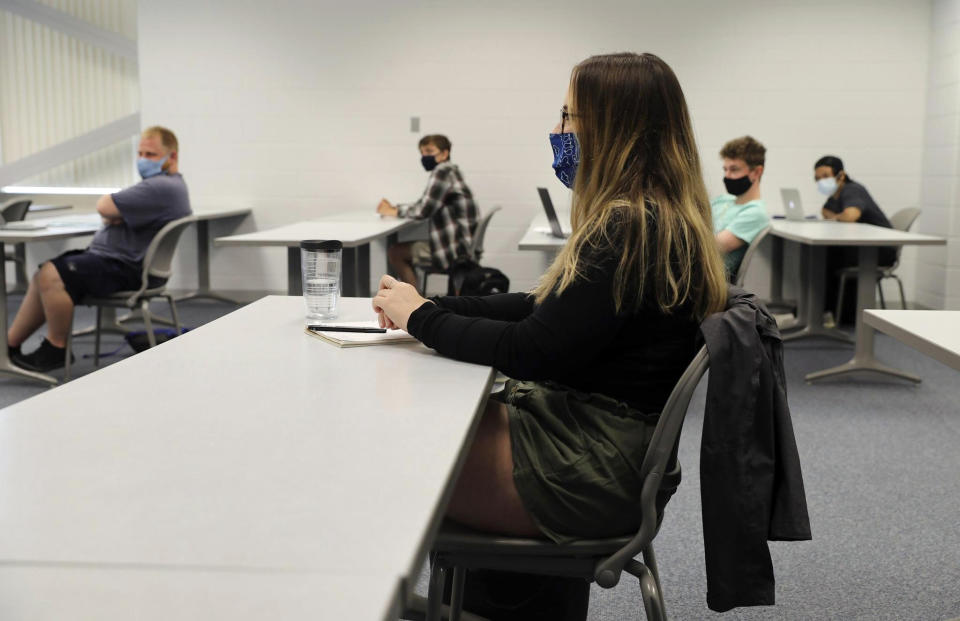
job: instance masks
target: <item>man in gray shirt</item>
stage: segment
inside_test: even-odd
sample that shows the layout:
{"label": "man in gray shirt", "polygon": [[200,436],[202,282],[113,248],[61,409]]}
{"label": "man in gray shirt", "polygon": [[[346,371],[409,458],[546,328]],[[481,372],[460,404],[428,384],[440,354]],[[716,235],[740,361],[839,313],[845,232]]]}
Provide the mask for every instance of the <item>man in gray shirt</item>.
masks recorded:
{"label": "man in gray shirt", "polygon": [[[70,329],[74,307],[86,297],[103,297],[117,292],[138,289],[142,281],[142,263],[146,250],[157,232],[167,223],[191,214],[187,188],[178,170],[178,142],[172,131],[156,126],[143,131],[139,145],[137,166],[143,180],[135,185],[97,200],[97,209],[104,223],[86,250],[69,251],[42,264],[32,279],[20,308],[8,332],[9,358],[22,368],[45,372],[64,366],[66,338]],[[25,355],[20,352],[20,345],[45,322],[47,326],[46,337],[36,351]],[[151,281],[150,286],[159,286],[163,281]]]}

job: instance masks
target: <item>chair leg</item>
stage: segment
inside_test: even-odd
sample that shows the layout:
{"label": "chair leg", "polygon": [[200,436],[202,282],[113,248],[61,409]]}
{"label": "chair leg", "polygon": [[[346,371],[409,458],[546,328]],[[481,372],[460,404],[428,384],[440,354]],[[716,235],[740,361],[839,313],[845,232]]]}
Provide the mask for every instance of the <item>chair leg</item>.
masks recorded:
{"label": "chair leg", "polygon": [[431,570],[428,591],[428,600],[425,621],[441,621],[442,617],[442,610],[445,582],[445,568],[435,557],[431,563]]}
{"label": "chair leg", "polygon": [[456,566],[453,569],[449,621],[460,621],[462,611],[463,603],[466,569],[462,567]]}
{"label": "chair leg", "polygon": [[885,299],[884,297],[882,285],[882,278],[877,278],[877,287],[879,298],[880,304],[882,309],[886,309]]}
{"label": "chair leg", "polygon": [[427,294],[427,289],[428,279],[430,274],[428,270],[425,269],[423,272],[422,287],[421,293],[425,298]]}
{"label": "chair leg", "polygon": [[69,326],[69,329],[66,340],[65,355],[64,376],[63,381],[65,382],[70,381],[72,368],[71,362],[73,338],[73,325],[74,311],[71,310]]}
{"label": "chair leg", "polygon": [[95,331],[95,340],[94,363],[95,367],[99,367],[100,357],[101,331],[100,329],[102,312],[102,307],[98,305],[96,308]]}
{"label": "chair leg", "polygon": [[906,304],[904,290],[902,282],[900,278],[895,273],[890,276],[895,279],[896,279],[898,286],[901,299],[901,309],[907,309]]}
{"label": "chair leg", "polygon": [[666,621],[666,616],[665,611],[661,608],[662,597],[659,591],[657,583],[649,569],[644,564],[640,569],[638,577],[644,609],[648,621]]}
{"label": "chair leg", "polygon": [[182,330],[178,315],[173,296],[169,294],[165,296],[169,304],[172,319],[174,324],[175,330],[175,335],[181,335]]}
{"label": "chair leg", "polygon": [[666,619],[666,606],[656,558],[652,543],[642,550],[644,563],[650,571],[654,579],[657,589],[659,602],[660,614]]}
{"label": "chair leg", "polygon": [[149,312],[149,304],[148,300],[143,300],[141,303],[141,311],[148,342],[151,348],[157,346],[156,337],[153,330],[152,323]]}

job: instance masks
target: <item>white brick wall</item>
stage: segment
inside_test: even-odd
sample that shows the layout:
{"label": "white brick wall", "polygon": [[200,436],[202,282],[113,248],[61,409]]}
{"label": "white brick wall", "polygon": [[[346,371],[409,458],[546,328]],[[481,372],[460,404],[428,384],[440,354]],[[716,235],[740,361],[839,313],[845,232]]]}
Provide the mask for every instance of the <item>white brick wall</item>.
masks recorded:
{"label": "white brick wall", "polygon": [[[139,3],[140,66],[144,123],[166,123],[181,136],[183,169],[196,204],[253,206],[255,214],[241,230],[263,228],[347,208],[372,209],[382,195],[398,201],[417,197],[425,180],[408,117],[419,116],[423,133],[446,132],[454,143],[453,153],[482,206],[503,205],[489,232],[487,262],[509,273],[516,289],[531,286],[542,268],[542,258],[515,250],[518,239],[539,208],[535,186],[548,185],[558,200],[564,193],[551,172],[547,133],[555,125],[571,67],[590,54],[626,50],[656,52],[676,70],[689,99],[711,194],[723,189],[717,150],[726,140],[749,132],[769,147],[764,189],[771,213],[780,213],[779,187],[798,187],[810,211],[822,204],[812,180],[812,163],[825,152],[843,156],[852,176],[865,183],[887,213],[919,203],[926,116],[939,116],[926,109],[931,16],[929,3],[912,0],[846,0],[804,3],[748,0],[733,4],[701,0],[668,3],[651,0],[547,3],[494,0],[481,3],[284,1],[265,3],[206,3],[172,0]],[[227,289],[282,290],[285,282],[282,251],[231,248],[214,251],[214,284]],[[192,243],[182,245],[180,287],[194,282]],[[914,291],[914,258],[908,250],[903,268],[909,295]],[[957,113],[948,88],[935,104]]]}
{"label": "white brick wall", "polygon": [[929,69],[927,76],[927,100],[924,138],[921,199],[924,212],[917,226],[917,231],[948,236],[948,247],[924,249],[918,252],[916,301],[930,308],[960,309],[960,197],[960,0],[935,0],[932,6]]}

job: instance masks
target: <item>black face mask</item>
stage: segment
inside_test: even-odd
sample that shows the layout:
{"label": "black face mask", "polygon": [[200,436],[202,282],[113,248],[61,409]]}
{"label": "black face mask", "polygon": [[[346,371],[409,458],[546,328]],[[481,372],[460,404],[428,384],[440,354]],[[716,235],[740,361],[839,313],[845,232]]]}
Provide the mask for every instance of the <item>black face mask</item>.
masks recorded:
{"label": "black face mask", "polygon": [[723,179],[725,187],[728,193],[737,196],[739,196],[745,193],[752,187],[753,183],[749,178],[749,175],[744,175],[743,177],[731,179],[726,177]]}
{"label": "black face mask", "polygon": [[432,155],[424,155],[421,159],[421,163],[426,171],[431,171],[439,164],[436,160],[436,156]]}

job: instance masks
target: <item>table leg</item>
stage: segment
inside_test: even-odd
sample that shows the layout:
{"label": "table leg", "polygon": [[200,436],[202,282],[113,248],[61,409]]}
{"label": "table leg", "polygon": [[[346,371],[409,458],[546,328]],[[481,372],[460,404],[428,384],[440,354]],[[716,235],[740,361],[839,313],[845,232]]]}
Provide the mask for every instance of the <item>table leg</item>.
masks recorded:
{"label": "table leg", "polygon": [[357,261],[356,268],[356,287],[355,297],[371,297],[370,253],[371,251],[369,243],[356,248],[356,257]]}
{"label": "table leg", "polygon": [[194,291],[174,299],[178,302],[194,299],[209,299],[236,304],[241,304],[236,300],[215,292],[210,287],[210,257],[209,220],[199,220],[196,222],[197,228],[197,255],[198,277],[198,288]]}
{"label": "table leg", "polygon": [[13,250],[15,260],[15,284],[9,293],[23,293],[27,290],[29,282],[26,267],[26,243],[16,243]]}
{"label": "table leg", "polygon": [[767,307],[782,306],[787,305],[783,298],[782,286],[783,282],[784,244],[784,239],[777,236],[770,236],[772,245],[771,263],[770,270],[770,301]]}
{"label": "table leg", "polygon": [[883,365],[874,357],[874,342],[875,330],[863,321],[863,310],[876,307],[875,291],[878,255],[878,247],[864,246],[859,249],[857,288],[856,333],[856,345],[854,357],[848,362],[838,366],[809,374],[804,378],[809,382],[829,377],[843,375],[854,372],[869,371],[889,375],[918,383],[922,381],[918,376]]}
{"label": "table leg", "polygon": [[[7,331],[8,319],[7,315],[6,266],[6,261],[2,260],[0,267],[0,278],[2,278],[2,286],[0,286],[0,327],[2,327],[0,338],[0,373],[4,373],[46,383],[53,385],[58,383],[57,379],[48,375],[20,368],[10,360],[8,350]],[[5,257],[5,243],[0,241],[0,258]]]}
{"label": "table leg", "polygon": [[301,255],[299,245],[297,246],[291,246],[287,248],[287,255],[288,295],[295,296],[302,296]]}
{"label": "table leg", "polygon": [[855,340],[844,332],[835,328],[824,328],[822,319],[824,308],[823,299],[824,295],[826,262],[826,248],[822,246],[814,246],[804,245],[801,250],[804,256],[801,262],[801,281],[805,283],[805,290],[803,298],[798,306],[798,318],[795,326],[789,326],[787,330],[798,328],[794,331],[784,332],[781,337],[785,342],[801,338],[814,337],[829,338],[851,343]]}
{"label": "table leg", "polygon": [[[342,268],[340,275],[340,292],[345,298],[362,297],[361,289],[370,289],[370,247],[365,244],[352,248],[344,248]],[[366,248],[366,258],[361,258],[361,251]],[[362,267],[365,262],[367,268],[365,275]],[[366,278],[366,284],[361,282],[360,277]]]}

